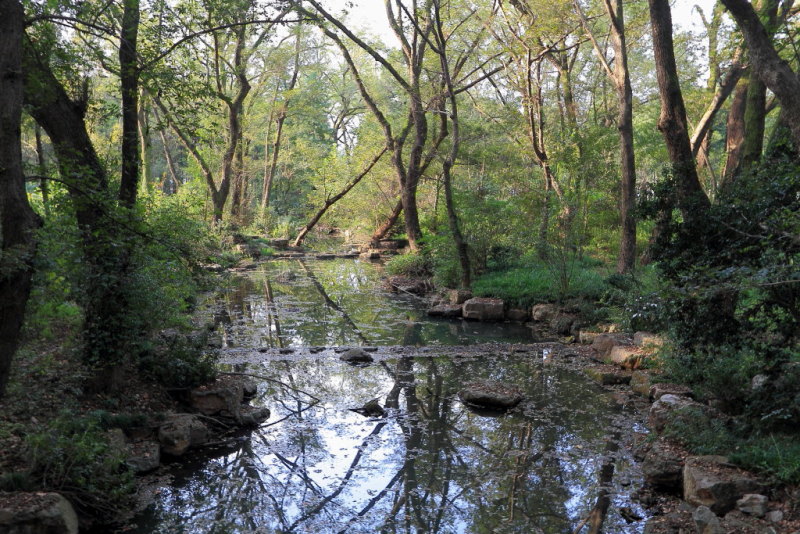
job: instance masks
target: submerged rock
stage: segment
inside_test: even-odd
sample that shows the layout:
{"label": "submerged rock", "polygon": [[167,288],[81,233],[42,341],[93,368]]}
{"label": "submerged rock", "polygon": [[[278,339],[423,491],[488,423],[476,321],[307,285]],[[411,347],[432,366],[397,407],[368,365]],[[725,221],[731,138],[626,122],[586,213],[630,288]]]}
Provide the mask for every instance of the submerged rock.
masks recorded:
{"label": "submerged rock", "polygon": [[242,409],[238,423],[243,426],[253,427],[259,425],[270,417],[271,413],[269,409],[264,407],[255,407],[247,406]]}
{"label": "submerged rock", "polygon": [[386,413],[383,407],[379,404],[379,399],[376,398],[371,400],[364,404],[364,406],[357,408],[351,408],[350,410],[366,417],[384,417]]}
{"label": "submerged rock", "polygon": [[18,493],[0,493],[0,532],[7,534],[76,534],[78,530],[78,519],[74,509],[68,500],[58,493]]}
{"label": "submerged rock", "polygon": [[374,361],[374,359],[369,353],[364,350],[360,348],[351,348],[340,355],[340,360],[350,363],[370,363]]}
{"label": "submerged rock", "polygon": [[483,408],[503,410],[512,408],[520,403],[523,399],[523,394],[521,390],[515,386],[506,384],[498,381],[486,380],[487,381],[474,382],[466,385],[459,393],[459,398],[466,404]]}
{"label": "submerged rock", "polygon": [[462,314],[462,305],[439,304],[439,305],[434,306],[427,311],[428,316],[435,317],[460,317]]}

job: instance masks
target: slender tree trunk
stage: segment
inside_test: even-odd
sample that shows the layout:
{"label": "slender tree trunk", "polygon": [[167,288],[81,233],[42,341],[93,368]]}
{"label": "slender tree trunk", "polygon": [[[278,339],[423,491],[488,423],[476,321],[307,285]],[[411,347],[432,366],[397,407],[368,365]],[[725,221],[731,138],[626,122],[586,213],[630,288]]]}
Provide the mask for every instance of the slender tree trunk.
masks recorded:
{"label": "slender tree trunk", "polygon": [[169,191],[170,194],[176,194],[181,184],[178,178],[173,158],[170,150],[169,149],[167,136],[162,128],[159,133],[169,174],[172,185]]}
{"label": "slender tree trunk", "polygon": [[140,147],[141,175],[141,182],[143,189],[147,189],[153,178],[150,157],[151,142],[149,121],[148,120],[148,113],[145,104],[146,92],[142,89],[139,94],[139,103],[138,120]]}
{"label": "slender tree trunk", "polygon": [[138,121],[139,117],[138,103],[139,95],[139,71],[137,59],[137,40],[140,15],[139,10],[139,0],[124,0],[123,14],[121,28],[119,55],[122,104],[122,141],[121,154],[122,170],[119,194],[119,199],[123,205],[130,208],[134,206],[136,200],[141,159],[138,132],[139,125]]}
{"label": "slender tree trunk", "polygon": [[748,70],[737,84],[728,114],[726,126],[726,163],[723,172],[722,186],[732,181],[740,164],[744,139],[744,118],[747,102],[747,97],[750,75]]}
{"label": "slender tree trunk", "polygon": [[23,97],[22,57],[24,22],[23,6],[16,0],[0,0],[0,236],[2,240],[0,244],[0,399],[4,396],[10,374],[12,359],[18,347],[20,332],[30,291],[33,268],[32,262],[36,247],[35,230],[41,223],[28,203],[22,166],[21,141],[21,120]]}
{"label": "slender tree trunk", "polygon": [[679,83],[673,45],[671,12],[668,0],[648,0],[651,19],[656,70],[661,100],[661,112],[658,127],[664,137],[676,182],[676,198],[685,222],[693,227],[701,223],[710,205],[709,201],[700,184],[695,165],[690,143],[685,108]]}
{"label": "slender tree trunk", "polygon": [[41,136],[41,127],[36,123],[34,127],[37,158],[37,167],[40,178],[40,187],[45,215],[48,218],[50,214],[49,195],[49,185],[47,169]]}
{"label": "slender tree trunk", "polygon": [[316,213],[312,218],[303,228],[298,235],[293,243],[293,247],[299,247],[307,235],[314,227],[324,215],[330,207],[340,200],[352,190],[372,169],[386,152],[388,148],[384,147],[369,163],[365,169],[354,178],[341,190],[335,195],[326,199],[325,203]]}

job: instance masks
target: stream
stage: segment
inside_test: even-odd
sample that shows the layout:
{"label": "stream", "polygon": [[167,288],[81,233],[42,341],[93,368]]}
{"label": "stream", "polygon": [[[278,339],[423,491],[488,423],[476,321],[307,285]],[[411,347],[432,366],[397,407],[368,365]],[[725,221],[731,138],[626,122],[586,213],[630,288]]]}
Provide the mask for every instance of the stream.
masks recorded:
{"label": "stream", "polygon": [[[353,260],[309,261],[272,261],[261,263],[256,271],[235,275],[207,309],[223,338],[222,369],[275,378],[262,381],[253,404],[270,408],[271,416],[261,427],[227,447],[197,454],[191,461],[173,465],[168,485],[160,488],[154,502],[136,518],[133,533],[337,533],[342,532],[491,533],[641,532],[644,521],[628,523],[619,510],[645,515],[629,497],[642,478],[630,456],[616,443],[631,432],[631,419],[604,390],[568,366],[558,365],[545,345],[537,345],[529,327],[509,323],[491,324],[427,318],[419,298],[389,293],[380,286],[381,266]],[[478,379],[498,379],[522,388],[527,398],[520,407],[505,415],[476,413],[457,400],[462,385]],[[375,363],[355,367],[338,360],[339,346],[375,346]],[[385,417],[365,417],[351,410],[377,398],[386,411]]]}

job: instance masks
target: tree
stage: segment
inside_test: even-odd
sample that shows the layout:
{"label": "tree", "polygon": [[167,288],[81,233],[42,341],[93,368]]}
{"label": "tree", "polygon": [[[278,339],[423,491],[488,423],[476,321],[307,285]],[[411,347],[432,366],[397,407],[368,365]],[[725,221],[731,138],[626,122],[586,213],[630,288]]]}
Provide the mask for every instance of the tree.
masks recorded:
{"label": "tree", "polygon": [[24,24],[24,14],[22,4],[16,0],[0,0],[0,236],[2,240],[0,244],[0,399],[4,395],[10,372],[12,359],[18,346],[20,332],[30,291],[33,271],[32,261],[36,245],[34,233],[40,222],[28,203],[22,166],[21,141],[21,122],[23,98],[22,54]]}
{"label": "tree", "polygon": [[757,77],[773,92],[780,102],[783,109],[783,115],[789,127],[796,147],[800,147],[800,81],[787,62],[781,58],[771,42],[768,31],[760,20],[753,7],[747,0],[721,0],[736,21],[743,35],[748,48],[752,70]]}

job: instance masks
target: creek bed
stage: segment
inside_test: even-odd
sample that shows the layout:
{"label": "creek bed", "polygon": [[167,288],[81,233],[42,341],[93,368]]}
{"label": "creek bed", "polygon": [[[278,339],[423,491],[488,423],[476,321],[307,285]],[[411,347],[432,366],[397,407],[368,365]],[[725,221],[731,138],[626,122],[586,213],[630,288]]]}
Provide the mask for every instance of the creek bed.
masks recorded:
{"label": "creek bed", "polygon": [[[260,383],[255,405],[270,407],[273,415],[256,431],[217,453],[207,453],[173,469],[171,482],[161,489],[152,505],[136,519],[135,532],[183,533],[394,532],[434,533],[521,532],[565,533],[602,519],[604,532],[642,532],[643,522],[627,523],[620,513],[621,508],[645,515],[630,499],[630,492],[642,481],[635,464],[617,443],[631,439],[631,417],[620,409],[608,393],[559,360],[546,345],[531,345],[530,333],[513,325],[490,325],[427,320],[415,300],[381,291],[376,268],[367,263],[351,262],[319,262],[297,268],[274,261],[222,294],[214,312],[228,315],[218,325],[225,334],[223,370],[271,378]],[[495,379],[523,389],[524,402],[507,414],[477,413],[457,400],[460,388],[477,379]],[[340,361],[335,350],[309,351],[306,347],[349,345],[379,345],[372,364],[356,366]],[[386,412],[383,417],[366,417],[352,410],[376,398]],[[478,333],[486,326],[489,340],[517,343],[462,346],[487,340]],[[295,347],[291,354],[281,354],[281,347]],[[414,327],[413,343],[408,335],[409,324]],[[328,297],[321,298],[319,284]]]}

